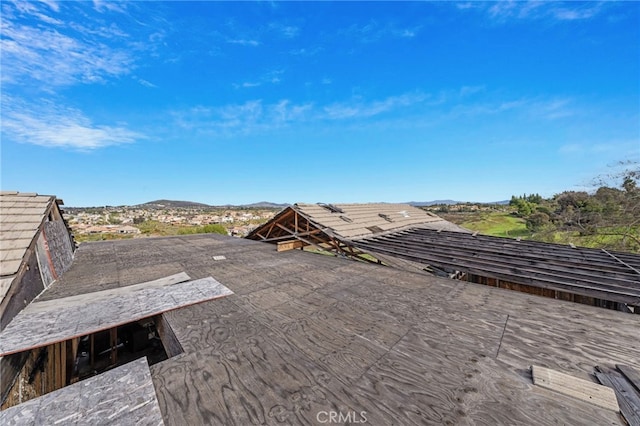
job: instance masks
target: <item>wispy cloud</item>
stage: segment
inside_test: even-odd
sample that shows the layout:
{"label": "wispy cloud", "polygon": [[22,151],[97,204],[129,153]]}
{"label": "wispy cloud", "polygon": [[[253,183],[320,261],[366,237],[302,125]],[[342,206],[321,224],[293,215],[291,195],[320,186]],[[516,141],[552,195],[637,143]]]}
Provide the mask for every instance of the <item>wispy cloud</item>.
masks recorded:
{"label": "wispy cloud", "polygon": [[260,43],[258,40],[250,39],[227,39],[227,43],[240,45],[247,46],[251,46],[255,47],[260,45]]}
{"label": "wispy cloud", "polygon": [[126,3],[106,0],[93,0],[93,4],[96,11],[101,12],[109,12],[126,13]]}
{"label": "wispy cloud", "polygon": [[456,8],[460,10],[467,11],[474,10],[483,12],[492,20],[496,22],[502,23],[514,20],[542,20],[565,21],[586,20],[594,17],[600,13],[605,7],[605,2],[569,2],[539,1],[503,0],[501,1],[488,3],[484,2],[477,2],[455,3]]}
{"label": "wispy cloud", "polygon": [[289,51],[289,54],[296,56],[313,56],[319,53],[323,50],[323,48],[319,46],[315,46],[317,47],[305,48],[301,48],[293,49]]}
{"label": "wispy cloud", "polygon": [[[0,42],[3,58],[2,83],[7,84],[28,84],[33,90],[38,83],[41,89],[52,93],[57,87],[78,84],[103,83],[112,78],[116,78],[130,73],[136,67],[139,51],[150,51],[149,45],[160,42],[150,40],[146,46],[133,42],[129,34],[118,27],[115,23],[105,24],[103,20],[86,18],[79,20],[57,19],[56,16],[61,6],[56,3],[19,2],[3,4],[3,12],[1,20],[2,38]],[[64,7],[74,7],[76,4],[64,4]],[[155,31],[149,27],[142,30]]]}
{"label": "wispy cloud", "polygon": [[293,38],[297,36],[300,32],[300,28],[296,26],[279,23],[269,23],[268,29],[276,33],[285,38]]}
{"label": "wispy cloud", "polygon": [[128,129],[125,125],[107,125],[94,123],[78,110],[62,106],[52,101],[45,101],[41,100],[27,104],[22,101],[3,96],[2,101],[2,133],[4,137],[19,143],[31,144],[51,148],[64,148],[82,151],[89,151],[113,145],[132,143],[146,137],[141,134]]}
{"label": "wispy cloud", "polygon": [[332,104],[324,107],[323,112],[324,118],[333,119],[345,119],[366,118],[371,117],[420,103],[427,99],[427,95],[419,93],[413,93],[397,96],[392,96],[382,100],[371,101],[367,102],[356,98],[352,101]]}
{"label": "wispy cloud", "polygon": [[286,99],[273,103],[266,103],[262,100],[253,100],[238,104],[232,104],[216,107],[199,106],[186,110],[172,112],[175,124],[182,129],[194,132],[198,134],[212,136],[232,136],[276,129],[294,122],[304,121],[313,108],[312,104],[296,104]]}
{"label": "wispy cloud", "polygon": [[256,80],[251,81],[247,81],[240,83],[234,83],[233,87],[237,89],[240,88],[251,88],[260,86],[264,84],[279,84],[282,80],[281,76],[284,74],[284,70],[273,70],[266,73]]}
{"label": "wispy cloud", "polygon": [[157,88],[158,86],[144,79],[136,77],[136,81],[137,81],[142,85],[149,88]]}
{"label": "wispy cloud", "polygon": [[408,27],[399,27],[391,23],[381,24],[373,20],[363,25],[354,24],[347,28],[338,32],[340,33],[364,43],[370,43],[378,41],[385,38],[413,38],[418,35],[421,29],[421,26]]}
{"label": "wispy cloud", "polygon": [[571,100],[567,98],[552,98],[548,99],[539,97],[529,98],[504,99],[496,100],[481,99],[471,103],[463,100],[462,95],[459,99],[450,101],[451,107],[451,116],[476,116],[502,114],[513,113],[525,118],[540,120],[554,120],[569,117],[575,115],[576,111],[572,104]]}

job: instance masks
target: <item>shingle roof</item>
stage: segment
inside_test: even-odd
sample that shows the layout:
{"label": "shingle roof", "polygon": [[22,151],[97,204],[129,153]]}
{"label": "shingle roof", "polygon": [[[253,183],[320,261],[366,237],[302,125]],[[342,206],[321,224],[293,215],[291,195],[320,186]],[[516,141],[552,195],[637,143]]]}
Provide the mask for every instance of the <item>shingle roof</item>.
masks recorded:
{"label": "shingle roof", "polygon": [[0,300],[4,297],[21,265],[27,249],[31,244],[48,210],[56,198],[54,196],[40,195],[33,193],[22,193],[15,191],[1,191],[0,196]]}

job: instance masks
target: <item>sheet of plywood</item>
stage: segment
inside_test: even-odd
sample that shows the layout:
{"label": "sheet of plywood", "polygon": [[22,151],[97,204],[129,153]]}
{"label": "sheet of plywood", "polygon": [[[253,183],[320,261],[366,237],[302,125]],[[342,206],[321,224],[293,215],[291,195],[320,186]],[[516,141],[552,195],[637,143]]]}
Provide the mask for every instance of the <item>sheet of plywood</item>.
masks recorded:
{"label": "sheet of plywood", "polygon": [[233,292],[211,277],[163,286],[146,284],[133,290],[127,287],[88,294],[83,297],[77,296],[33,304],[18,314],[0,334],[0,356],[36,348],[105,330],[175,309],[233,294]]}
{"label": "sheet of plywood", "polygon": [[159,425],[164,424],[146,358],[142,358],[101,374],[15,406],[0,412],[0,424],[6,425],[21,424],[116,424]]}
{"label": "sheet of plywood", "polygon": [[531,368],[534,384],[547,389],[588,402],[600,407],[612,410],[618,412],[619,408],[615,393],[611,388],[581,379],[543,367],[533,366]]}

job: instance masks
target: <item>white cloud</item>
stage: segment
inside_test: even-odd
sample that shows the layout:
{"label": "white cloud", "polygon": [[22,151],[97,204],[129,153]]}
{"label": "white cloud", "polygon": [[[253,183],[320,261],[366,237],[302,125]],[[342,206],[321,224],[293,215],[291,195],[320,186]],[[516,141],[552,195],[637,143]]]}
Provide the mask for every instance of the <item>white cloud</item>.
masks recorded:
{"label": "white cloud", "polygon": [[[15,12],[20,16],[3,16],[1,22],[2,38],[0,42],[3,58],[2,83],[28,85],[33,88],[39,84],[41,89],[51,92],[57,87],[83,83],[103,82],[109,78],[128,74],[136,61],[132,52],[123,47],[112,47],[113,38],[126,38],[126,34],[113,25],[106,28],[102,24],[93,26],[91,22],[80,24],[72,22],[63,23],[58,20],[44,16],[39,12],[43,7],[38,3],[30,3],[25,6],[17,6]],[[36,15],[39,21],[21,18],[26,14]]]}
{"label": "white cloud", "polygon": [[278,23],[269,23],[269,29],[277,33],[283,37],[288,38],[292,38],[296,37],[299,33],[300,29],[298,27],[290,25],[286,25]]}
{"label": "white cloud", "polygon": [[284,70],[274,70],[268,72],[261,76],[258,80],[242,82],[243,83],[234,83],[233,87],[237,89],[240,88],[251,88],[260,86],[264,84],[278,84],[282,81],[280,77],[284,72]]}
{"label": "white cloud", "polygon": [[412,38],[418,35],[421,27],[419,26],[403,28],[391,23],[383,25],[373,20],[364,25],[353,24],[348,28],[338,32],[354,38],[363,43],[368,43],[375,42],[381,39],[390,37],[393,38]]}
{"label": "white cloud", "polygon": [[293,49],[289,51],[289,54],[296,56],[313,56],[317,54],[323,50],[323,48],[318,46],[317,47],[309,48],[303,48]]}
{"label": "white cloud", "polygon": [[41,2],[45,4],[52,10],[56,12],[59,12],[59,4],[57,1],[49,0],[38,0]]}
{"label": "white cloud", "polygon": [[136,80],[142,85],[149,88],[157,88],[158,86],[146,80],[141,78],[137,78]]}
{"label": "white cloud", "polygon": [[484,12],[493,20],[497,22],[504,22],[515,19],[544,20],[542,19],[561,21],[566,21],[590,19],[600,13],[603,8],[604,2],[567,2],[539,1],[531,0],[527,1],[513,0],[504,0],[491,3],[479,2],[455,3],[458,10],[479,10]]}
{"label": "white cloud", "polygon": [[96,11],[100,12],[104,12],[109,11],[107,12],[126,13],[126,3],[122,2],[113,1],[105,0],[93,0],[93,4]]}
{"label": "white cloud", "polygon": [[258,82],[245,82],[238,84],[239,83],[234,83],[233,86],[235,88],[251,88],[261,86],[262,83]]}
{"label": "white cloud", "polygon": [[42,101],[26,104],[20,101],[3,96],[2,103],[2,135],[16,142],[30,144],[52,148],[65,148],[83,151],[88,151],[109,146],[131,143],[144,138],[142,134],[132,131],[121,125],[114,126],[94,123],[78,110],[62,106],[49,101]]}
{"label": "white cloud", "polygon": [[260,42],[256,40],[252,39],[227,39],[227,42],[231,44],[236,44],[246,46],[255,46],[253,47],[260,45]]}
{"label": "white cloud", "polygon": [[397,96],[392,96],[380,101],[371,101],[367,102],[356,99],[349,102],[337,103],[323,107],[324,118],[333,119],[367,118],[398,109],[420,103],[426,100],[429,97],[420,93],[413,93]]}
{"label": "white cloud", "polygon": [[176,125],[183,129],[205,135],[216,136],[231,136],[266,131],[283,127],[294,122],[304,121],[313,108],[312,104],[295,104],[289,100],[284,99],[274,103],[266,104],[261,100],[253,100],[238,104],[232,104],[216,107],[208,107],[200,106],[182,111],[176,111],[172,113]]}

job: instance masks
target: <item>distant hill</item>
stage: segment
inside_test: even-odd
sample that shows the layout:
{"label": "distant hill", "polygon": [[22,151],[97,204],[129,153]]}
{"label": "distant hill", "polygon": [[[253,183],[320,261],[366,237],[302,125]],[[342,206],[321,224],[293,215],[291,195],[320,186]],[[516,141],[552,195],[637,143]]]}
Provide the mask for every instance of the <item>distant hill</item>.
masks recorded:
{"label": "distant hill", "polygon": [[148,208],[194,208],[198,209],[211,208],[258,208],[277,209],[287,207],[289,204],[281,204],[264,201],[250,204],[236,205],[226,204],[228,205],[211,205],[188,201],[166,200],[156,200],[135,206],[135,207]]}
{"label": "distant hill", "polygon": [[[468,202],[466,201],[442,200],[436,200],[432,201],[428,201],[422,202],[411,201],[407,203],[416,207],[420,207],[438,205],[449,205],[464,204]],[[477,202],[470,202],[473,204],[493,204],[504,205],[509,204],[509,200],[502,200],[504,201],[486,202],[479,203]]]}
{"label": "distant hill", "polygon": [[279,208],[281,209],[286,207],[290,205],[288,204],[281,204],[264,201],[246,205],[242,205],[241,207],[254,208]]}
{"label": "distant hill", "polygon": [[429,206],[441,204],[451,205],[464,203],[465,202],[461,202],[452,200],[436,200],[432,201],[427,201],[423,202],[411,201],[407,203],[411,205],[417,207]]}
{"label": "distant hill", "polygon": [[167,200],[162,200],[157,200],[138,205],[139,207],[158,208],[208,208],[213,207],[206,204],[187,201]]}

